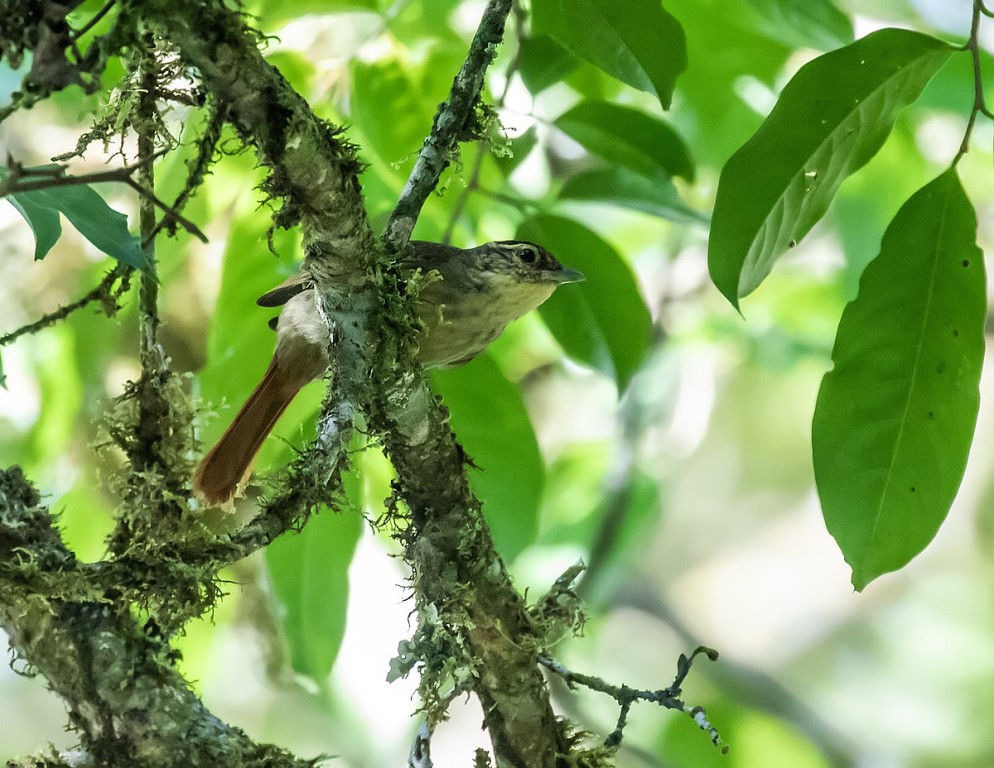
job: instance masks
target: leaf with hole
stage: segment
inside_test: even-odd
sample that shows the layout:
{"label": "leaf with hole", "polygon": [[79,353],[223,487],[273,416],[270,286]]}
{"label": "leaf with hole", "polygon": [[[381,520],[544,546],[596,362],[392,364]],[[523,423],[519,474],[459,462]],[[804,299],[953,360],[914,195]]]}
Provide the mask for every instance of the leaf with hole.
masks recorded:
{"label": "leaf with hole", "polygon": [[826,523],[851,567],[854,586],[859,589],[881,574],[902,567],[931,541],[949,511],[965,470],[977,417],[986,310],[986,284],[982,254],[976,244],[976,217],[953,169],[949,170],[912,196],[899,211],[885,233],[879,255],[865,269],[857,298],[844,309],[832,357],[835,366],[823,379],[811,428],[815,474]]}
{"label": "leaf with hole", "polygon": [[752,138],[729,159],[722,172],[716,196],[708,254],[709,267],[713,282],[734,306],[769,274],[776,260],[801,239],[823,215],[842,182],[869,161],[885,141],[899,112],[914,100],[955,49],[940,40],[907,30],[882,29],[847,47],[821,56],[802,67],[786,86],[771,114]]}

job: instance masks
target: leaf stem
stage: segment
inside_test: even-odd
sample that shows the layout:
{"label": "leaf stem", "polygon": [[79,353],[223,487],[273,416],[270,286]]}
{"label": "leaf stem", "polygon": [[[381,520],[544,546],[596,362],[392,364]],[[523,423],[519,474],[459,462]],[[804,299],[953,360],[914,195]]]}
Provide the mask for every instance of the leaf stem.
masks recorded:
{"label": "leaf stem", "polygon": [[994,115],[986,105],[984,94],[979,38],[981,16],[992,16],[991,12],[986,8],[982,0],[974,0],[970,36],[964,48],[970,52],[973,67],[974,83],[974,98],[972,107],[965,132],[958,151],[951,164],[954,168],[969,149],[969,143],[979,113],[990,119],[994,119]]}

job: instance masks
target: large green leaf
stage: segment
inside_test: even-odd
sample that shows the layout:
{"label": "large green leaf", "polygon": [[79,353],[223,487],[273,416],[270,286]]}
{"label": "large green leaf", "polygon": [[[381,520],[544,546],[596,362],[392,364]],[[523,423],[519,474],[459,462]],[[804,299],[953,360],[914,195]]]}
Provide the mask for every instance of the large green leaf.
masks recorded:
{"label": "large green leaf", "polygon": [[591,169],[575,175],[565,182],[559,193],[560,198],[583,201],[600,201],[635,210],[672,221],[706,223],[707,217],[687,205],[682,199],[670,179],[664,176],[651,179],[621,167]]}
{"label": "large green leaf", "polygon": [[694,175],[693,161],[686,146],[678,134],[666,123],[640,110],[611,103],[587,100],[580,103],[559,117],[553,124],[593,153],[649,177],[658,175],[679,176],[692,182]]}
{"label": "large green leaf", "polygon": [[900,110],[915,100],[929,80],[955,50],[940,40],[907,30],[885,29],[870,35],[845,48],[819,57],[801,68],[784,89],[776,106],[758,131],[724,166],[718,187],[709,246],[709,266],[714,283],[733,304],[756,288],[771,270],[776,259],[802,238],[823,215],[843,180],[864,165],[885,141]]}
{"label": "large green leaf", "polygon": [[651,321],[648,310],[640,294],[632,271],[613,247],[592,231],[577,222],[557,216],[540,215],[524,221],[518,228],[517,237],[541,244],[559,256],[563,263],[584,273],[586,282],[561,287],[539,308],[542,318],[570,356],[615,378],[620,392],[624,390],[641,363],[651,340]]}
{"label": "large green leaf", "polygon": [[522,80],[532,94],[537,94],[566,77],[570,73],[577,68],[579,61],[575,56],[546,34],[522,39],[519,51],[519,69]]}
{"label": "large green leaf", "polygon": [[[320,682],[327,679],[344,637],[349,591],[348,571],[363,525],[363,517],[352,509],[341,513],[325,510],[311,518],[302,531],[286,533],[267,548],[266,557],[275,594],[281,609],[279,616],[289,648],[291,665],[295,671]],[[360,507],[360,484],[351,472],[346,478],[346,487],[352,505]]]}
{"label": "large green leaf", "polygon": [[953,169],[948,171],[915,194],[899,211],[884,236],[880,255],[865,269],[858,297],[844,309],[833,354],[834,369],[825,376],[817,401],[812,434],[816,480],[827,525],[851,567],[857,590],[880,574],[902,567],[928,544],[947,515],[965,469],[979,405],[978,385],[983,355],[986,306],[984,264],[975,242],[976,218]]}
{"label": "large green leaf", "polygon": [[126,215],[111,208],[91,186],[81,185],[59,186],[24,192],[11,193],[10,200],[32,229],[36,239],[35,259],[43,259],[61,236],[59,214],[64,215],[82,235],[100,250],[115,259],[136,269],[146,269],[149,265],[137,237],[129,234]]}
{"label": "large green leaf", "polygon": [[538,513],[544,481],[544,465],[520,390],[505,378],[489,354],[482,354],[466,366],[434,373],[433,382],[451,413],[451,422],[458,438],[479,470],[471,471],[470,478],[474,489],[484,502],[483,509],[502,557],[509,562],[534,540],[538,529]]}
{"label": "large green leaf", "polygon": [[822,50],[829,50],[851,43],[853,39],[852,21],[830,0],[745,0],[743,21],[767,36],[794,46],[807,46]]}
{"label": "large green leaf", "polygon": [[8,200],[27,222],[35,237],[35,245],[34,260],[43,260],[62,235],[61,218],[59,212],[45,205],[40,205],[31,194],[11,194]]}
{"label": "large green leaf", "polygon": [[533,28],[536,34],[546,34],[577,55],[631,86],[657,95],[664,108],[669,106],[677,77],[687,66],[686,44],[683,31],[676,19],[664,10],[659,0],[532,0]]}

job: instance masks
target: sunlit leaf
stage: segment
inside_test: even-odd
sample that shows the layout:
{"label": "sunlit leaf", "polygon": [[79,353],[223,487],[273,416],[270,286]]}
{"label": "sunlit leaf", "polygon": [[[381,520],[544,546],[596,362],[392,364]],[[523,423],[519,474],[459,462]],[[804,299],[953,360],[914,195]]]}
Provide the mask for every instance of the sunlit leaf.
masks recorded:
{"label": "sunlit leaf", "polygon": [[542,318],[570,356],[613,377],[622,392],[640,365],[649,345],[651,334],[651,320],[630,268],[612,247],[591,230],[572,220],[551,215],[540,215],[524,221],[518,229],[517,238],[539,243],[556,254],[566,266],[583,271],[586,282],[561,287],[539,308]]}
{"label": "sunlit leaf", "polygon": [[664,108],[669,106],[677,76],[687,67],[686,45],[683,31],[676,19],[664,10],[659,0],[534,0],[532,4],[533,26],[536,33],[549,35],[570,51],[631,86],[657,95]]}
{"label": "sunlit leaf", "polygon": [[708,221],[706,216],[688,206],[680,197],[673,183],[665,175],[653,180],[620,167],[594,169],[577,174],[566,181],[559,193],[560,198],[587,201],[602,201],[673,221],[703,223]]}
{"label": "sunlit leaf", "polygon": [[390,165],[413,160],[432,124],[434,106],[426,103],[415,67],[409,67],[396,60],[390,60],[368,63],[356,60],[352,63],[353,95],[351,105],[352,117],[368,140],[365,150],[374,150],[384,164]]}
{"label": "sunlit leaf", "polygon": [[870,35],[845,48],[824,55],[802,67],[784,89],[776,106],[758,132],[725,164],[718,187],[709,246],[709,266],[714,283],[733,305],[756,288],[771,270],[776,259],[802,238],[823,215],[843,180],[864,165],[885,141],[899,111],[915,100],[929,80],[955,50],[940,40],[907,30],[885,29]]}
{"label": "sunlit leaf", "polygon": [[465,366],[433,374],[434,386],[451,412],[451,422],[457,436],[479,470],[471,470],[470,477],[474,489],[484,502],[483,509],[501,556],[509,562],[535,539],[538,528],[538,513],[544,480],[544,467],[534,432],[519,389],[505,378],[489,354],[483,354]]}
{"label": "sunlit leaf", "polygon": [[743,14],[745,22],[772,38],[794,46],[805,46],[827,51],[851,43],[853,39],[852,21],[830,0],[745,0],[744,4],[751,13]]}
{"label": "sunlit leaf", "polygon": [[978,385],[984,349],[985,283],[983,257],[975,242],[977,219],[953,169],[948,171],[915,194],[899,211],[884,236],[880,255],[865,268],[858,297],[843,312],[833,353],[834,368],[822,381],[813,422],[813,443],[816,480],[827,525],[851,567],[857,590],[881,574],[902,567],[931,541],[948,512],[964,472],[979,407]]}
{"label": "sunlit leaf", "polygon": [[647,176],[662,174],[693,180],[694,166],[688,149],[678,134],[665,122],[640,110],[615,104],[588,100],[580,103],[559,117],[554,125],[593,153]]}

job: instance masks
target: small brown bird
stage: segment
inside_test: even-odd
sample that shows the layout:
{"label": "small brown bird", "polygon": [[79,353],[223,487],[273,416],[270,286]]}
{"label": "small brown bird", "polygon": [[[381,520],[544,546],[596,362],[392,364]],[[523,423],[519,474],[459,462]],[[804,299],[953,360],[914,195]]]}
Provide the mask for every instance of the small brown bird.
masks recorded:
{"label": "small brown bird", "polygon": [[[510,322],[542,304],[560,284],[584,280],[581,273],[563,267],[552,254],[534,243],[518,241],[490,242],[468,250],[425,241],[411,241],[411,255],[401,265],[410,271],[437,272],[441,278],[426,282],[420,295],[424,309],[418,312],[424,328],[420,336],[418,358],[425,367],[451,367],[467,363],[502,333]],[[262,379],[213,449],[202,459],[193,477],[194,492],[209,505],[223,505],[233,498],[267,435],[300,389],[310,381],[323,375],[328,365],[328,330],[318,311],[309,275],[304,271],[258,299],[260,306],[284,306],[275,324],[277,339],[275,354]]]}

